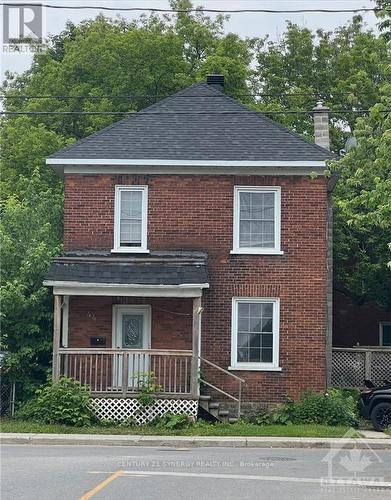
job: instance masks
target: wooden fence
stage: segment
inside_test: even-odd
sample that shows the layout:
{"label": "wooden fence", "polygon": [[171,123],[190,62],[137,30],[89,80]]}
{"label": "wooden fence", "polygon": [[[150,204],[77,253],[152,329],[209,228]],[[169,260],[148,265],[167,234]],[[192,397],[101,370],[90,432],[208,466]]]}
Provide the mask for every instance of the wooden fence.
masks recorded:
{"label": "wooden fence", "polygon": [[332,365],[331,384],[333,387],[346,388],[358,388],[363,387],[365,379],[369,379],[377,385],[381,384],[386,380],[391,380],[391,348],[366,347],[338,348],[333,347],[332,352]]}

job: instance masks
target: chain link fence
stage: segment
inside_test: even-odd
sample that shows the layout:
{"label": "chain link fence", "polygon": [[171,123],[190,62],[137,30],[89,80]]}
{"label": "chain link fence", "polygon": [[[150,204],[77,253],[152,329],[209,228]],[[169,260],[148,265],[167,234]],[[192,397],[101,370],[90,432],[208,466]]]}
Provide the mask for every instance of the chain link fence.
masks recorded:
{"label": "chain link fence", "polygon": [[15,409],[15,381],[5,378],[7,377],[2,377],[0,387],[0,416],[3,417],[7,416],[10,417],[14,415]]}

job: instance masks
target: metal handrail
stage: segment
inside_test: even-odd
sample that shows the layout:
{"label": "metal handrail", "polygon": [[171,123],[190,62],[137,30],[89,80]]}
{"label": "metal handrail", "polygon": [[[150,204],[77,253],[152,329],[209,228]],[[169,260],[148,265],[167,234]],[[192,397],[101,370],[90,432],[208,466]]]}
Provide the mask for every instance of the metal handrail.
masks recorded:
{"label": "metal handrail", "polygon": [[221,389],[208,382],[203,379],[200,379],[201,382],[219,392],[236,401],[239,402],[239,399]]}
{"label": "metal handrail", "polygon": [[241,415],[241,406],[242,388],[242,384],[247,382],[243,379],[216,364],[198,355],[198,359],[202,362],[202,361],[219,370],[237,380],[239,384],[238,391],[238,398],[219,388],[202,379],[200,379],[201,382],[217,391],[238,402],[238,410],[237,408],[238,416],[238,420]]}
{"label": "metal handrail", "polygon": [[234,374],[229,371],[210,361],[206,359],[199,356],[198,355],[199,360],[203,361],[208,364],[225,373],[232,377],[237,379],[241,381],[242,383],[246,383],[247,382],[243,379]]}

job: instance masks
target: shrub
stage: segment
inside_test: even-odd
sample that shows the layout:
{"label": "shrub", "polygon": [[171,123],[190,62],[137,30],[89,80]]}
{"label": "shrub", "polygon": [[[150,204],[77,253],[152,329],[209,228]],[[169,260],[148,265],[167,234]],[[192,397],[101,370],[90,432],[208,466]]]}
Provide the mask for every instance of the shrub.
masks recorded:
{"label": "shrub", "polygon": [[299,402],[289,404],[293,423],[312,424],[314,423],[335,426],[339,425],[356,426],[358,422],[357,411],[357,406],[356,399],[350,394],[346,395],[341,391],[334,388],[323,394],[312,392],[308,392],[304,394]]}
{"label": "shrub", "polygon": [[36,391],[35,398],[27,402],[17,411],[16,418],[24,420],[29,420],[49,424],[62,424],[76,426],[89,426],[95,419],[90,404],[90,391],[78,382],[68,378],[62,378],[57,382]]}
{"label": "shrub", "polygon": [[288,405],[284,405],[270,412],[263,412],[255,417],[254,423],[262,426],[275,424],[278,425],[287,425],[292,424],[292,417]]}
{"label": "shrub", "polygon": [[137,395],[137,399],[140,405],[144,407],[152,405],[156,398],[156,394],[161,390],[160,386],[156,384],[155,379],[154,372],[149,373],[141,374],[142,382],[139,386],[139,394]]}
{"label": "shrub", "polygon": [[350,391],[332,389],[325,393],[305,392],[298,403],[291,401],[271,412],[263,412],[255,418],[256,425],[267,425],[278,424],[282,425],[297,424],[320,424],[334,426],[342,425],[351,426],[358,426],[357,405],[357,394]]}
{"label": "shrub", "polygon": [[155,418],[150,424],[158,428],[175,429],[180,429],[187,428],[195,424],[190,416],[184,413],[180,414],[175,414],[168,412],[159,417]]}
{"label": "shrub", "polygon": [[253,422],[258,425],[262,426],[269,425],[272,423],[271,416],[271,414],[265,411],[262,412],[254,418]]}

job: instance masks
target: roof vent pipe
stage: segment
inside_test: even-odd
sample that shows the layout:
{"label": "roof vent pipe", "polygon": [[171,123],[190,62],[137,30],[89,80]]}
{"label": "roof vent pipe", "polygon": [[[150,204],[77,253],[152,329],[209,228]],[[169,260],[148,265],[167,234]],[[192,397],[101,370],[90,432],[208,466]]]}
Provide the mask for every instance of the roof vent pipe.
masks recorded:
{"label": "roof vent pipe", "polygon": [[329,122],[329,114],[330,110],[328,107],[324,106],[322,101],[318,101],[316,106],[313,108],[314,126],[314,135],[315,143],[325,149],[330,150],[330,145]]}
{"label": "roof vent pipe", "polygon": [[214,86],[220,90],[222,90],[224,86],[224,75],[214,74],[210,75],[207,75],[207,84],[213,86]]}

